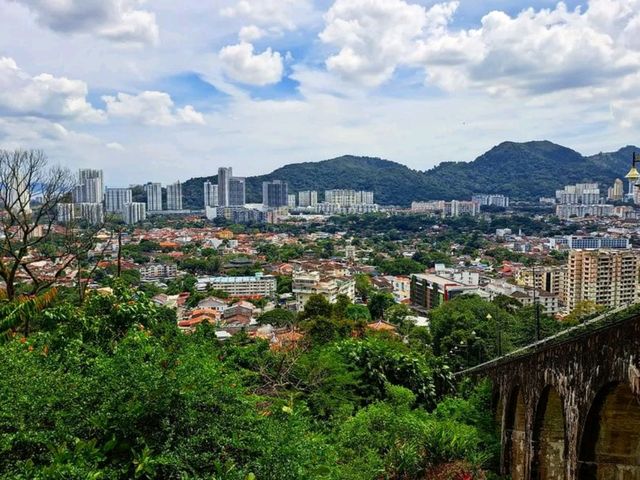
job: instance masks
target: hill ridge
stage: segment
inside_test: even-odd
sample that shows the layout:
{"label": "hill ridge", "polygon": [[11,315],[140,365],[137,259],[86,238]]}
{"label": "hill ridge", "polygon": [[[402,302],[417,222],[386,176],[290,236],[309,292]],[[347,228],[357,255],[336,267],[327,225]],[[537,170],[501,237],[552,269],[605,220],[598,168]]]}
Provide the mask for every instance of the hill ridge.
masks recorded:
{"label": "hill ridge", "polygon": [[[373,190],[377,202],[384,205],[396,205],[407,206],[413,201],[444,199],[469,199],[473,193],[502,193],[516,199],[535,199],[542,196],[552,196],[555,190],[565,185],[580,182],[592,181],[604,184],[612,184],[615,178],[622,178],[628,169],[632,151],[639,149],[631,144],[612,152],[602,152],[587,157],[570,148],[544,139],[524,142],[504,141],[471,161],[443,162],[427,170],[412,169],[395,161],[373,156],[343,155],[334,158],[317,161],[308,161],[284,165],[267,174],[247,178],[247,202],[252,203],[261,203],[262,182],[275,179],[287,181],[291,191],[310,190],[322,191],[333,188],[350,188],[358,190]],[[182,185],[186,208],[202,208],[203,184],[206,180],[217,182],[217,175],[189,179]]]}

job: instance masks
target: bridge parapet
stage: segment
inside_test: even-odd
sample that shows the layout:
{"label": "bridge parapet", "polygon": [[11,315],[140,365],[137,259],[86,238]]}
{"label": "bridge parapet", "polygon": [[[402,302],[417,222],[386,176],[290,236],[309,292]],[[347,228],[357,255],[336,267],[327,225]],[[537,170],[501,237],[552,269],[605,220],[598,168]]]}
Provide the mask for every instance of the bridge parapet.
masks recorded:
{"label": "bridge parapet", "polygon": [[515,480],[553,479],[558,480],[640,480],[640,306],[611,312],[582,325],[503,357],[465,371],[461,375],[483,376],[493,380],[497,412],[502,434],[502,448],[501,469]]}

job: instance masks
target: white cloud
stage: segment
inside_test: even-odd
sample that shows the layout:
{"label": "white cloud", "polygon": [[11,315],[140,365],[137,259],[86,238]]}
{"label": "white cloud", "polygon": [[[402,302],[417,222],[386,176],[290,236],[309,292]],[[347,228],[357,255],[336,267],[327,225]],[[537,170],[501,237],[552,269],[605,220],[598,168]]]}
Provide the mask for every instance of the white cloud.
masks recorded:
{"label": "white cloud", "polygon": [[123,151],[125,150],[123,146],[120,143],[116,142],[110,142],[104,145],[109,149],[115,150],[118,151]]}
{"label": "white cloud", "polygon": [[93,108],[87,100],[88,89],[86,83],[79,80],[74,80],[63,77],[56,77],[47,73],[32,76],[20,69],[12,58],[0,57],[0,110],[11,115],[36,116],[58,118],[73,118],[86,121],[97,121],[103,118],[103,112]]}
{"label": "white cloud", "polygon": [[141,44],[154,44],[158,42],[159,30],[153,13],[137,8],[145,1],[141,0],[12,0],[26,6],[35,13],[38,23],[57,32],[72,33],[80,32],[93,34],[115,42]]}
{"label": "white cloud", "polygon": [[254,54],[254,48],[252,44],[246,42],[242,42],[238,44],[227,46],[221,49],[219,53],[219,58],[222,63],[222,67],[225,74],[232,79],[242,83],[260,86],[277,83],[282,79],[284,69],[282,57],[279,52],[273,52],[270,47],[260,54]]}
{"label": "white cloud", "polygon": [[299,22],[310,16],[313,9],[311,0],[241,0],[239,1],[233,1],[234,5],[226,7],[221,9],[221,15],[225,17],[247,19],[259,25],[274,27],[289,30],[294,30]]}
{"label": "white cloud", "polygon": [[251,26],[246,26],[242,27],[238,35],[241,42],[252,42],[261,38],[265,36],[266,32],[258,26],[254,25],[249,25]]}
{"label": "white cloud", "polygon": [[514,17],[498,10],[490,12],[482,18],[480,28],[452,31],[449,25],[459,5],[457,1],[439,3],[428,8],[403,0],[336,0],[325,16],[326,27],[320,34],[321,41],[340,49],[326,60],[327,69],[352,82],[371,87],[378,86],[390,80],[399,66],[425,68],[428,82],[449,91],[471,88],[481,88],[492,94],[511,94],[515,93],[542,94],[553,91],[597,86],[636,71],[640,68],[640,0],[590,0],[587,10],[569,10],[562,1],[553,9],[525,9]]}
{"label": "white cloud", "polygon": [[125,118],[140,122],[146,125],[165,126],[171,126],[179,124],[205,124],[203,115],[195,110],[191,105],[176,109],[170,95],[164,92],[154,91],[146,91],[136,95],[119,93],[115,96],[103,96],[109,116]]}
{"label": "white cloud", "polygon": [[429,81],[448,90],[472,86],[484,88],[491,93],[527,92],[537,94],[561,90],[596,86],[637,70],[640,65],[640,52],[627,48],[622,38],[623,32],[635,16],[621,6],[638,2],[633,0],[592,0],[584,14],[578,9],[571,11],[561,2],[553,9],[534,10],[530,8],[513,17],[497,10],[484,16],[479,29],[451,33],[444,30],[438,35],[422,42],[419,55],[427,70]]}
{"label": "white cloud", "polygon": [[326,27],[319,35],[322,41],[338,48],[339,52],[326,60],[327,68],[345,78],[367,86],[377,86],[389,80],[399,65],[412,64],[417,42],[430,32],[442,32],[451,16],[457,7],[457,2],[437,4],[428,10],[420,5],[408,3],[403,0],[337,0],[325,15]]}

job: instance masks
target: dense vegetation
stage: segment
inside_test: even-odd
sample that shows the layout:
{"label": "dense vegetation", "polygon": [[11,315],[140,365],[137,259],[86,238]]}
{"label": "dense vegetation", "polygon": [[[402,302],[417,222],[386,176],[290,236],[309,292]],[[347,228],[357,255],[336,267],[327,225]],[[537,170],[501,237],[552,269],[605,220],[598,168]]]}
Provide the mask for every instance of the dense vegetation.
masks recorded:
{"label": "dense vegetation", "polygon": [[[200,479],[456,479],[461,472],[472,478],[486,478],[480,469],[495,466],[498,445],[490,409],[490,387],[484,384],[473,388],[462,385],[455,397],[446,358],[433,355],[428,334],[407,330],[405,338],[362,330],[369,315],[359,316],[360,307],[342,299],[334,307],[316,298],[295,321],[307,335],[299,347],[272,350],[264,340],[253,340],[241,334],[224,343],[217,342],[212,328],[205,325],[189,336],[177,331],[174,313],[152,303],[147,297],[116,284],[114,294],[91,294],[81,307],[55,300],[45,308],[29,308],[32,334],[24,338],[21,317],[2,316],[6,337],[0,348],[0,477],[20,479],[122,479],[127,478]],[[395,306],[381,314],[398,322],[403,313]]]}
{"label": "dense vegetation", "polygon": [[[588,158],[568,148],[545,141],[523,143],[505,142],[495,147],[471,162],[445,162],[425,172],[412,170],[401,164],[377,158],[348,156],[317,162],[309,162],[284,166],[267,175],[247,178],[247,202],[261,203],[262,181],[276,179],[287,180],[292,191],[317,190],[322,193],[325,189],[346,188],[372,190],[378,203],[385,205],[408,205],[413,201],[439,199],[469,199],[473,193],[502,193],[517,199],[537,200],[540,196],[553,196],[555,190],[569,184],[586,181],[595,181],[610,185],[617,178],[622,178],[629,168],[632,153],[637,148],[629,146],[612,153],[601,153]],[[217,182],[217,176],[190,179],[183,184],[186,207],[193,208],[202,208],[203,182],[207,180]]]}

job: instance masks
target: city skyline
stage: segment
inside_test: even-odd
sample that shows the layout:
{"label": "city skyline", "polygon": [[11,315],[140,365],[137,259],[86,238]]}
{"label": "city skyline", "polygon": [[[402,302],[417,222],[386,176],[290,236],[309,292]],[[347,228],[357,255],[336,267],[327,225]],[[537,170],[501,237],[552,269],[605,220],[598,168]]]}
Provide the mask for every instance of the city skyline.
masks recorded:
{"label": "city skyline", "polygon": [[[635,99],[640,88],[636,73],[640,65],[636,0],[550,1],[546,0],[437,2],[422,0],[381,0],[370,5],[362,0],[310,1],[186,2],[67,2],[61,6],[48,1],[0,0],[5,27],[0,34],[0,147],[42,147],[53,160],[71,167],[103,168],[108,178],[124,171],[123,184],[144,182],[150,165],[158,172],[154,181],[175,182],[175,164],[180,164],[183,179],[196,176],[206,164],[228,164],[247,176],[270,171],[281,165],[351,154],[384,157],[423,171],[443,161],[468,161],[502,140],[549,139],[588,154],[633,143],[638,133],[639,105]],[[350,32],[346,25],[367,25]],[[15,42],[27,35],[33,42]]]}

